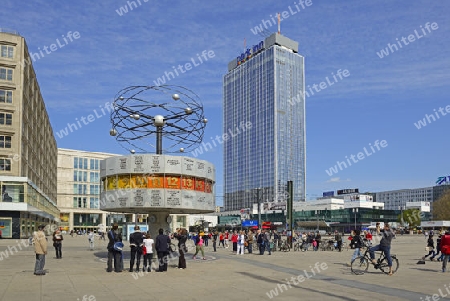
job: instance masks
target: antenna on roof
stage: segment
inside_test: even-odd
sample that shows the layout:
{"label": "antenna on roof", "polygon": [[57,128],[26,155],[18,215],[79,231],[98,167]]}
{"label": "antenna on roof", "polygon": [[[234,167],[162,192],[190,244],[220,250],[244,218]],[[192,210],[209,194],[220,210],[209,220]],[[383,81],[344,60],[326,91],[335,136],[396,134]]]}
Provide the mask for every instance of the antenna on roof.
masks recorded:
{"label": "antenna on roof", "polygon": [[278,15],[278,34],[282,33],[280,31],[280,21],[281,23],[280,17],[280,13],[276,14]]}

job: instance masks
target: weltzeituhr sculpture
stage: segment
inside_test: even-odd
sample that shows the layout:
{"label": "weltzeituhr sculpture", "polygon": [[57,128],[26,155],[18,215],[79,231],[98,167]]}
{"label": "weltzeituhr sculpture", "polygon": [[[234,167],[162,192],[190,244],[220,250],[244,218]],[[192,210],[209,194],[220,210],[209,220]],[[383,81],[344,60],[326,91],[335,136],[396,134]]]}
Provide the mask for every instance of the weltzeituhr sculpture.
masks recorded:
{"label": "weltzeituhr sculpture", "polygon": [[215,206],[214,190],[215,176],[215,165],[203,160],[174,154],[191,150],[201,143],[207,121],[203,114],[203,108],[197,95],[182,86],[134,86],[123,89],[117,94],[113,103],[114,110],[111,114],[111,127],[110,134],[132,154],[101,160],[100,173],[102,185],[100,208],[106,211],[121,213],[149,214],[148,221],[150,233],[155,237],[159,228],[170,230],[171,214],[193,214],[214,212]]}

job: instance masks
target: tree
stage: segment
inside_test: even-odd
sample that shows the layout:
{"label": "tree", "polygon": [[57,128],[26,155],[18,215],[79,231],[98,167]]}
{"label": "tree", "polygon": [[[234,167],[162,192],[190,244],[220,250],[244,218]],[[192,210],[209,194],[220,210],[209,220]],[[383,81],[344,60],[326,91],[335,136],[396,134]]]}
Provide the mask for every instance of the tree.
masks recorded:
{"label": "tree", "polygon": [[436,220],[450,220],[450,190],[449,188],[437,201],[433,202],[433,219]]}
{"label": "tree", "polygon": [[409,228],[414,228],[421,225],[421,213],[419,209],[408,209],[403,211],[402,212],[398,217],[397,220],[400,224],[404,226],[406,224],[407,224]]}

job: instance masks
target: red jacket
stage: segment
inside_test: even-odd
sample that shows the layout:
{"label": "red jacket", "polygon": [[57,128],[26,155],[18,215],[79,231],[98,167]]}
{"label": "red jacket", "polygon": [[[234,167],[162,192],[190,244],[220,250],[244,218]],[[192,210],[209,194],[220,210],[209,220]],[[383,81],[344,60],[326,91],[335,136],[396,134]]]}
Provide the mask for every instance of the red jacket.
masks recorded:
{"label": "red jacket", "polygon": [[233,234],[231,238],[231,240],[234,244],[236,242],[237,244],[238,240],[238,235],[237,234]]}
{"label": "red jacket", "polygon": [[[440,247],[441,245],[441,252],[446,255],[450,255],[450,235],[443,235],[441,238]],[[446,246],[448,247],[443,247]]]}

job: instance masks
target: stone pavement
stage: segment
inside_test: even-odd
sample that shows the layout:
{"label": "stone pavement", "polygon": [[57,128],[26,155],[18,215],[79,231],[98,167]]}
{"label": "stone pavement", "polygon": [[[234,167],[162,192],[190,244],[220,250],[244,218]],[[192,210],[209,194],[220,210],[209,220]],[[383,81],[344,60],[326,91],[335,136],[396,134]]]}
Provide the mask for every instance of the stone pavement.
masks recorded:
{"label": "stone pavement", "polygon": [[[415,265],[425,251],[426,241],[423,236],[398,236],[393,242],[392,253],[398,256],[400,263],[399,271],[392,276],[388,276],[370,266],[367,274],[355,276],[345,264],[350,261],[353,250],[334,251],[278,252],[262,256],[250,254],[240,255],[233,255],[230,249],[219,248],[216,253],[212,252],[211,243],[206,249],[207,260],[192,260],[192,251],[187,256],[187,270],[176,269],[177,259],[169,263],[169,272],[132,274],[127,271],[120,273],[106,273],[106,242],[95,239],[95,250],[90,251],[87,236],[73,237],[66,235],[63,242],[63,258],[57,261],[55,253],[50,241],[49,253],[46,257],[46,276],[34,276],[33,272],[35,259],[32,247],[23,247],[18,240],[0,240],[0,301],[39,300],[90,300],[108,301],[119,300],[243,300],[349,300],[443,300],[442,296],[450,295],[450,273],[441,273],[441,263],[427,261],[425,265]],[[126,241],[124,267],[128,269],[130,252]]]}

